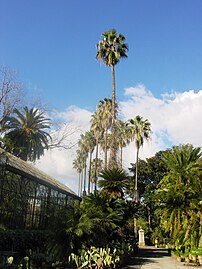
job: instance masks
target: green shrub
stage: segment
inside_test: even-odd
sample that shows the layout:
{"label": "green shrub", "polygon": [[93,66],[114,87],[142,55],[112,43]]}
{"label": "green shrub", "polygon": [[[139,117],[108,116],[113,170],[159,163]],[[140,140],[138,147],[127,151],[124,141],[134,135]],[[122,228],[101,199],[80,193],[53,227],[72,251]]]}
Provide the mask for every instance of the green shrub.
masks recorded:
{"label": "green shrub", "polygon": [[25,255],[27,250],[32,249],[33,250],[44,249],[45,247],[45,243],[47,240],[48,236],[48,232],[35,230],[0,230],[0,251],[9,251],[11,250],[16,251]]}

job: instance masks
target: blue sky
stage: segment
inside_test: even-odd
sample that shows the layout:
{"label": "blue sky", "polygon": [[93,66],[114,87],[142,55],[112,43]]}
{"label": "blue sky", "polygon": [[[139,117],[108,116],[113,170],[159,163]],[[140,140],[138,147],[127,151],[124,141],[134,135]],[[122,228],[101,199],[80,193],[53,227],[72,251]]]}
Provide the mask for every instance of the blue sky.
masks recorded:
{"label": "blue sky", "polygon": [[111,73],[109,68],[103,66],[95,60],[96,50],[95,46],[101,37],[102,32],[116,27],[118,33],[124,34],[129,47],[128,58],[116,66],[117,96],[119,101],[124,99],[124,89],[142,83],[151,90],[154,95],[158,97],[164,92],[181,91],[192,89],[198,92],[202,84],[202,0],[196,0],[115,0],[105,0],[101,1],[89,0],[0,0],[0,8],[1,12],[0,21],[0,63],[16,70],[19,78],[32,93],[40,94],[45,102],[56,109],[63,110],[69,106],[74,105],[94,110],[100,99],[111,96]]}

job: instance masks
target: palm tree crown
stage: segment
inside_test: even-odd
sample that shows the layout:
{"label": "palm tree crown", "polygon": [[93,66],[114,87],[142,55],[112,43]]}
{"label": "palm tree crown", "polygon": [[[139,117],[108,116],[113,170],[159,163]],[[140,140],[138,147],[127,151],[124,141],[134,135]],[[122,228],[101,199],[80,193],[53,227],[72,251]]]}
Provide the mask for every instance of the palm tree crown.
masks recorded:
{"label": "palm tree crown", "polygon": [[120,58],[126,58],[127,56],[126,52],[128,51],[128,46],[125,42],[125,37],[121,34],[117,35],[117,33],[115,29],[111,29],[113,30],[107,31],[102,34],[103,38],[102,40],[98,42],[97,47],[98,51],[96,57],[96,58],[101,60],[106,65],[111,67],[117,64],[120,60]]}
{"label": "palm tree crown", "polygon": [[135,140],[136,147],[139,149],[143,145],[145,138],[147,141],[150,137],[151,131],[151,126],[150,122],[147,119],[145,120],[142,119],[144,118],[139,115],[138,115],[133,119],[129,119],[128,124],[131,128],[131,139],[134,140]]}
{"label": "palm tree crown", "polygon": [[9,140],[13,143],[12,153],[17,156],[24,160],[35,161],[41,157],[44,153],[44,149],[48,149],[48,144],[51,139],[50,135],[45,130],[50,128],[50,119],[44,117],[44,114],[37,109],[33,108],[29,109],[26,105],[22,113],[17,109],[13,110],[14,115],[7,118],[6,127],[7,131],[4,138]]}

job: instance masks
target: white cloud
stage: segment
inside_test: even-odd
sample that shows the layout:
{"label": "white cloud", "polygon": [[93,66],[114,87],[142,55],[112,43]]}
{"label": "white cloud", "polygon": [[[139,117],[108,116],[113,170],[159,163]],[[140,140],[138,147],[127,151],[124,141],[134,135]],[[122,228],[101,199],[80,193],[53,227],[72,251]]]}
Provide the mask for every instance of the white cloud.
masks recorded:
{"label": "white cloud", "polygon": [[74,158],[72,154],[71,150],[64,150],[52,149],[54,150],[47,151],[45,155],[36,163],[37,167],[65,184],[74,191],[77,192],[77,189],[78,181],[76,173],[73,171],[72,166],[72,162]]}
{"label": "white cloud", "polygon": [[[161,98],[157,98],[142,84],[135,87],[132,87],[125,89],[125,95],[128,100],[119,102],[119,109],[121,118],[126,121],[130,118],[133,118],[137,115],[141,115],[144,119],[148,119],[151,123],[152,131],[153,131],[151,140],[144,143],[144,147],[140,152],[140,158],[143,158],[153,156],[157,151],[162,150],[173,145],[177,145],[180,143],[190,143],[196,146],[201,146],[202,142],[202,127],[201,123],[202,107],[202,90],[195,92],[193,90],[185,91],[181,93],[178,92],[164,93]],[[49,174],[60,180],[76,192],[78,183],[76,172],[72,168],[72,162],[75,156],[76,149],[74,148],[71,150],[64,150],[60,151],[56,149],[46,153],[37,164],[38,167]],[[72,141],[77,141],[81,134],[88,130],[90,125],[91,112],[87,110],[73,106],[62,112],[54,111],[52,117],[61,119],[72,126],[77,127],[79,131],[73,134],[71,138]],[[124,165],[125,169],[129,167],[131,162],[135,162],[135,146],[133,142],[123,152]]]}
{"label": "white cloud", "polygon": [[[153,132],[152,137],[152,141],[145,142],[143,150],[139,153],[141,158],[149,157],[159,150],[165,149],[170,146],[185,143],[190,143],[196,146],[201,146],[202,142],[202,125],[200,124],[202,112],[202,90],[195,92],[192,90],[181,93],[174,92],[170,93],[164,93],[161,98],[157,98],[152,95],[150,91],[146,89],[144,85],[139,85],[136,87],[132,87],[128,89],[125,89],[125,95],[129,97],[127,101],[120,102],[119,107],[121,113],[124,120],[135,117],[136,115],[140,115],[144,118],[150,120]],[[129,161],[130,162],[135,160],[135,152],[132,156],[131,152],[135,150],[130,144],[130,147],[126,150]]]}
{"label": "white cloud", "polygon": [[83,128],[85,129],[90,126],[90,120],[92,113],[86,109],[80,108],[76,106],[71,106],[66,109],[66,110],[62,112],[55,110],[51,113],[51,117],[54,121],[54,119],[58,119],[62,121],[63,122],[76,126],[82,130]]}
{"label": "white cloud", "polygon": [[[67,150],[62,149],[54,149],[46,151],[44,156],[42,156],[40,160],[36,162],[36,166],[43,171],[59,180],[65,184],[70,188],[77,193],[78,179],[75,170],[73,170],[72,165],[73,160],[76,154],[76,146],[71,149]],[[66,110],[62,112],[55,110],[52,112],[51,117],[54,120],[58,120],[64,123],[58,133],[61,134],[63,133],[63,128],[68,128],[68,130],[69,134],[67,138],[67,144],[76,144],[81,134],[88,130],[89,130],[92,112],[75,106],[71,106]]]}

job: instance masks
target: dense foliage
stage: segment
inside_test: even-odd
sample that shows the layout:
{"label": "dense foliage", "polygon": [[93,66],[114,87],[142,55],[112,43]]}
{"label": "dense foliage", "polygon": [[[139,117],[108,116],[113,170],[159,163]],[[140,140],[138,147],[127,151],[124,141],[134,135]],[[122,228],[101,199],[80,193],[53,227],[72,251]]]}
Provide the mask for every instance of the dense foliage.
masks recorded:
{"label": "dense foliage", "polygon": [[199,148],[195,148],[191,145],[181,145],[177,147],[173,147],[171,151],[166,152],[164,155],[164,161],[168,168],[168,172],[160,182],[155,196],[156,202],[158,206],[158,210],[156,210],[156,215],[161,216],[160,221],[162,229],[171,236],[172,242],[197,247],[199,243],[199,239],[201,235],[202,205],[202,195],[201,191],[202,187],[202,165],[199,161],[202,154]]}
{"label": "dense foliage", "polygon": [[[143,160],[139,160],[138,176],[139,190],[142,208],[141,217],[142,226],[147,227],[145,236],[150,238],[150,243],[154,242],[156,237],[162,243],[171,243],[175,245],[195,247],[199,246],[202,232],[201,230],[202,218],[202,195],[201,191],[202,185],[202,179],[201,152],[200,148],[195,148],[191,145],[186,145],[175,146],[169,150],[159,152],[153,157]],[[136,165],[132,165],[131,171],[135,174]],[[134,182],[130,187],[130,188],[134,188]]]}

